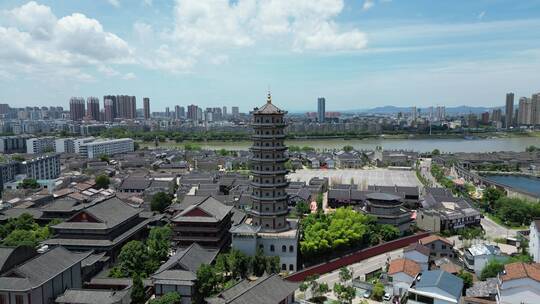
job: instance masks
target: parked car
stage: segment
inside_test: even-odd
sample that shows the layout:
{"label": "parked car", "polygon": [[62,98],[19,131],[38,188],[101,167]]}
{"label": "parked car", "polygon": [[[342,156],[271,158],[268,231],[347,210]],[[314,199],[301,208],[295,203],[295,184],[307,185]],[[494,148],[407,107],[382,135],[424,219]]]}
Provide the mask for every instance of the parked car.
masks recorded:
{"label": "parked car", "polygon": [[383,300],[386,301],[390,301],[392,296],[391,295],[390,293],[386,292],[383,297]]}
{"label": "parked car", "polygon": [[364,298],[370,298],[372,293],[371,290],[366,290],[363,295]]}

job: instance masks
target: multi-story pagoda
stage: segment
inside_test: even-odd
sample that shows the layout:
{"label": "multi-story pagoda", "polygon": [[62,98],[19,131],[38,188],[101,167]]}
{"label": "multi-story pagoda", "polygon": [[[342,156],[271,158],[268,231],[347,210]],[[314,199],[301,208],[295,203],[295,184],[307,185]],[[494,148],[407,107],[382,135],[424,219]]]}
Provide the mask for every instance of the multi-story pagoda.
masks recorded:
{"label": "multi-story pagoda", "polygon": [[251,172],[252,176],[251,187],[252,208],[249,212],[250,217],[247,222],[236,226],[231,229],[233,240],[233,247],[249,255],[255,255],[257,248],[262,249],[265,255],[272,256],[279,256],[282,271],[297,271],[298,243],[297,221],[287,220],[288,210],[288,197],[285,189],[289,185],[285,175],[289,172],[285,169],[285,164],[288,159],[287,148],[284,143],[285,135],[284,131],[286,126],[284,116],[287,112],[280,109],[273,104],[269,92],[266,104],[259,108],[255,108],[251,113],[253,117],[251,124],[254,131],[252,136],[253,142],[251,149],[252,154],[251,161]]}
{"label": "multi-story pagoda", "polygon": [[284,143],[285,136],[284,131],[286,125],[284,121],[284,115],[286,112],[281,110],[271,103],[271,94],[268,94],[267,103],[260,108],[255,108],[252,113],[253,119],[251,124],[254,130],[252,137],[253,141],[251,162],[251,173],[253,177],[251,184],[252,188],[252,208],[250,212],[253,219],[253,225],[260,226],[263,231],[271,232],[283,231],[289,229],[286,219],[288,213],[287,194],[285,190],[288,184],[286,177],[287,171],[285,168],[285,163],[288,159],[286,152],[287,148]]}

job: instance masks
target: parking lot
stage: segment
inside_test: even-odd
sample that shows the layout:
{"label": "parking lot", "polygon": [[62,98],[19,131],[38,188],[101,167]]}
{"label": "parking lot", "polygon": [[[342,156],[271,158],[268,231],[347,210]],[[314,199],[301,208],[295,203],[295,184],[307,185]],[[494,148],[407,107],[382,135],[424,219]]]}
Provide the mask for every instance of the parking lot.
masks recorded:
{"label": "parking lot", "polygon": [[366,188],[368,185],[391,186],[420,186],[421,184],[417,178],[415,172],[411,170],[393,170],[381,168],[377,168],[375,169],[302,169],[288,175],[291,181],[303,181],[307,182],[314,177],[328,177],[331,185],[339,183],[349,184],[352,182]]}

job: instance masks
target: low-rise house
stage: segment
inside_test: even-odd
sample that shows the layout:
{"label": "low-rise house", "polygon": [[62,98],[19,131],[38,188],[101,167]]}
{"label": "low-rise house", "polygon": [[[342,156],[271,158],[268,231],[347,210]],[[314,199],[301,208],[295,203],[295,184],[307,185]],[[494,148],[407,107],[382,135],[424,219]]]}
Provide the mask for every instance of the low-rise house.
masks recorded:
{"label": "low-rise house", "polygon": [[498,278],[488,278],[484,281],[478,281],[474,282],[472,287],[471,287],[466,290],[466,295],[465,302],[471,302],[480,300],[491,301],[495,304],[497,294]]}
{"label": "low-rise house", "polygon": [[125,178],[124,179],[121,185],[119,186],[118,191],[124,193],[141,193],[145,191],[150,185],[151,184],[151,180],[143,176],[129,176]]}
{"label": "low-rise house", "polygon": [[71,252],[61,247],[57,247],[42,254],[36,256],[15,267],[0,275],[0,303],[31,304],[42,304],[51,303],[68,288],[82,288],[81,263],[90,253]]}
{"label": "low-rise house", "polygon": [[456,256],[453,249],[453,245],[450,241],[445,238],[433,234],[419,240],[419,243],[429,248],[430,248],[430,254],[432,257],[439,258],[449,257],[452,258]]}
{"label": "low-rise house", "polygon": [[526,263],[518,262],[505,265],[504,272],[498,276],[498,291],[496,299],[497,303],[506,304],[527,304],[540,303],[540,263]]}
{"label": "low-rise house", "polygon": [[478,276],[489,261],[493,260],[504,261],[509,258],[503,255],[499,247],[494,245],[480,244],[474,244],[469,248],[464,251],[464,258],[465,266],[470,270],[474,271]]}
{"label": "low-rise house", "polygon": [[419,264],[412,260],[404,258],[399,258],[391,261],[388,268],[388,275],[392,278],[393,290],[394,295],[403,295],[408,289],[417,276],[422,270]]}
{"label": "low-rise house", "polygon": [[268,304],[290,304],[295,303],[294,294],[295,290],[299,287],[298,283],[286,281],[276,274],[270,275],[266,274],[254,281],[244,280],[213,297],[207,298],[205,299],[208,304],[243,304],[247,303]]}
{"label": "low-rise house", "polygon": [[307,161],[311,169],[319,169],[321,166],[319,159],[318,159],[315,157],[310,157],[312,158],[308,158]]}
{"label": "low-rise house", "polygon": [[540,219],[535,219],[531,222],[529,232],[529,252],[532,257],[534,262],[539,263],[540,261]]}
{"label": "low-rise house", "polygon": [[364,165],[362,160],[357,154],[349,152],[348,152],[341,151],[336,154],[335,159],[335,165],[336,167],[341,169],[350,168],[360,168]]}
{"label": "low-rise house", "polygon": [[195,291],[196,275],[197,271],[202,264],[212,264],[218,253],[217,250],[206,249],[195,243],[183,250],[179,250],[164,263],[151,277],[154,287],[155,295],[158,297],[170,292],[177,292],[181,297],[181,304],[191,304],[193,295]]}
{"label": "low-rise house", "polygon": [[409,289],[407,295],[407,303],[414,304],[432,304],[436,303],[447,304],[460,304],[462,298],[463,280],[460,278],[444,271],[440,270],[433,270],[422,272],[413,283]]}
{"label": "low-rise house", "polygon": [[422,271],[428,270],[429,266],[430,254],[430,249],[427,247],[419,243],[413,243],[403,249],[404,258],[414,261],[420,265]]}
{"label": "low-rise house", "polygon": [[422,203],[422,208],[418,210],[416,221],[419,228],[433,232],[452,231],[463,228],[480,226],[480,223],[482,216],[480,212],[472,207],[472,206],[466,199],[457,197],[447,196],[440,196],[428,193]]}

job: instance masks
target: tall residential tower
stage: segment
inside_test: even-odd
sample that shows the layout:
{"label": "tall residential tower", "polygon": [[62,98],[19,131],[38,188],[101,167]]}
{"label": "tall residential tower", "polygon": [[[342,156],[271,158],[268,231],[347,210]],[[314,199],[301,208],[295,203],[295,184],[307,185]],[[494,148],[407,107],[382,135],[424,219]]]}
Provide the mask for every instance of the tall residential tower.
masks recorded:
{"label": "tall residential tower", "polygon": [[506,108],[505,115],[506,113],[505,120],[505,126],[508,130],[513,124],[514,104],[514,93],[507,93],[506,96]]}
{"label": "tall residential tower", "polygon": [[317,117],[317,121],[320,123],[324,123],[325,121],[325,112],[326,114],[325,107],[325,98],[323,97],[319,97],[318,100],[318,106]]}

